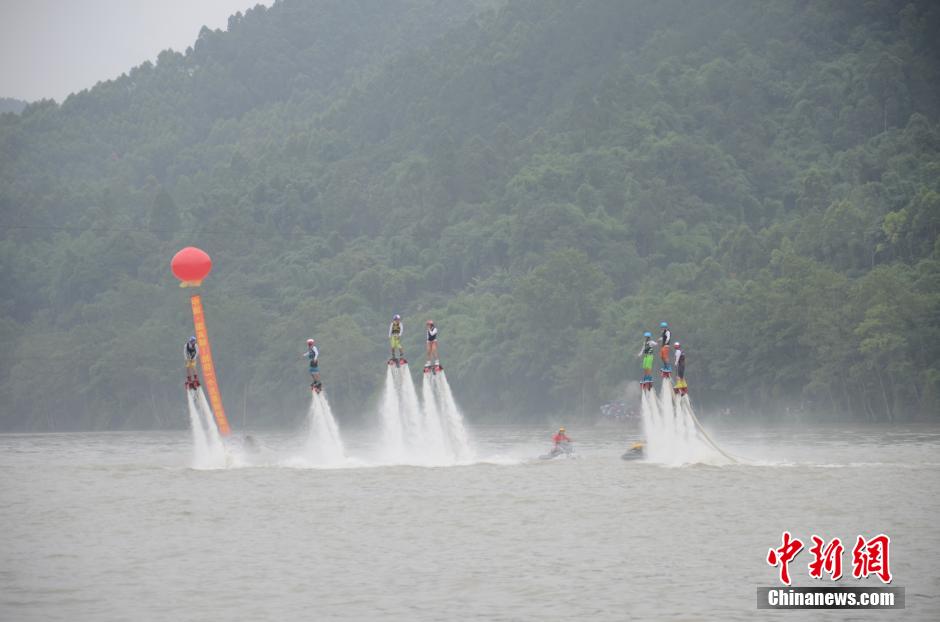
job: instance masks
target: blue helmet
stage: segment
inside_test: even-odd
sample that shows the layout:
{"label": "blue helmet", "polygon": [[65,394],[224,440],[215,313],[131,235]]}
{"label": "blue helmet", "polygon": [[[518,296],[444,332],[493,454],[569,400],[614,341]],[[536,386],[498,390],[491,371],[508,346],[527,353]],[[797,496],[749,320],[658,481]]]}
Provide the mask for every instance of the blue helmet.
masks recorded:
{"label": "blue helmet", "polygon": [[648,331],[644,332],[644,337],[652,337],[652,333]]}
{"label": "blue helmet", "polygon": [[189,339],[189,342],[192,343],[196,342],[196,338],[195,336],[191,336]]}
{"label": "blue helmet", "polygon": [[665,322],[661,322],[660,327],[662,328],[666,328],[668,327],[668,323],[664,321]]}

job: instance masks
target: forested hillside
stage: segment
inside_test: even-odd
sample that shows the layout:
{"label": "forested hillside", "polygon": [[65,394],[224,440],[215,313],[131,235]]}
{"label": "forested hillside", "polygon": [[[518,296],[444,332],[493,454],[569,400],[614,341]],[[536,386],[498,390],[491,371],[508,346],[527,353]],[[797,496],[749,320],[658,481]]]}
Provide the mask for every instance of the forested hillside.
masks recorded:
{"label": "forested hillside", "polygon": [[928,2],[514,0],[483,2],[416,0],[282,0],[231,18],[226,32],[204,30],[189,51],[170,53],[63,101],[31,103],[20,115],[0,114],[0,429],[182,427],[182,341],[192,332],[186,297],[167,268],[173,252],[191,243],[210,252],[217,266],[202,289],[222,390],[235,424],[288,424],[298,420],[308,384],[300,354],[309,335],[320,341],[324,384],[345,420],[366,416],[384,375],[387,322],[394,311],[404,315],[406,353],[418,361],[427,317],[440,324],[442,359],[459,400],[472,417],[539,417],[549,413],[592,413],[638,381],[640,334],[667,319],[687,350],[690,393],[705,410],[734,405],[738,417],[776,416],[794,409],[810,416],[884,421],[935,418],[940,406],[940,4]]}

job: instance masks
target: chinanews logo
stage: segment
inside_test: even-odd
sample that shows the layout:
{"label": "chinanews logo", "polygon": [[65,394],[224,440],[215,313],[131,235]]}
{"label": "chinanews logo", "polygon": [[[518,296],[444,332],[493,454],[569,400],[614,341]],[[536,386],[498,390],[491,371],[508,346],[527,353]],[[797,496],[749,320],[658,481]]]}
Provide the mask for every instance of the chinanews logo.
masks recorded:
{"label": "chinanews logo", "polygon": [[[890,566],[890,537],[882,533],[870,538],[858,534],[851,552],[852,577],[857,580],[878,579],[882,585],[866,586],[824,586],[792,587],[791,564],[804,550],[804,542],[785,530],[781,538],[781,545],[768,551],[766,561],[769,566],[776,568],[779,582],[786,587],[757,587],[757,607],[761,609],[839,609],[843,608],[862,609],[893,609],[904,608],[904,587],[884,587],[893,581]],[[811,558],[806,566],[810,578],[817,580],[827,579],[833,583],[843,579],[843,559],[846,549],[838,536],[828,541],[814,533],[810,539],[812,544],[807,550]]]}

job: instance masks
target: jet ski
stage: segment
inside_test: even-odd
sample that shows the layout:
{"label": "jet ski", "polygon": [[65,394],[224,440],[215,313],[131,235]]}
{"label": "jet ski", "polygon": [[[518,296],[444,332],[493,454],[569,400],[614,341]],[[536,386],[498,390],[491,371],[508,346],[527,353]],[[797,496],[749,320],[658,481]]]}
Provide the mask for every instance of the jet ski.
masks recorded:
{"label": "jet ski", "polygon": [[645,444],[642,442],[636,442],[620,457],[624,460],[635,460],[645,458]]}
{"label": "jet ski", "polygon": [[563,455],[566,457],[571,457],[574,451],[573,447],[571,443],[563,442],[555,446],[546,454],[539,456],[540,460],[550,460]]}

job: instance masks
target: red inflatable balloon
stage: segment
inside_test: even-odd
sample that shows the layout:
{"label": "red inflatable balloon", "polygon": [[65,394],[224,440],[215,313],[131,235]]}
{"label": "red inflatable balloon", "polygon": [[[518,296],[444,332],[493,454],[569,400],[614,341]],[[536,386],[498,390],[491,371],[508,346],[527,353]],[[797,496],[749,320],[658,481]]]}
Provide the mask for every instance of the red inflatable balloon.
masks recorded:
{"label": "red inflatable balloon", "polygon": [[211,259],[208,254],[200,249],[193,247],[186,247],[178,252],[173,258],[171,262],[171,268],[174,275],[185,284],[197,285],[210,273],[212,266]]}

